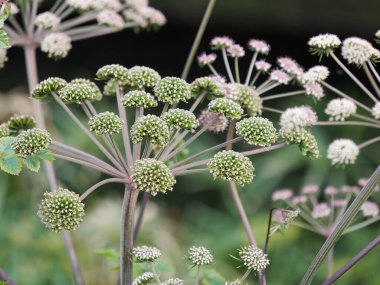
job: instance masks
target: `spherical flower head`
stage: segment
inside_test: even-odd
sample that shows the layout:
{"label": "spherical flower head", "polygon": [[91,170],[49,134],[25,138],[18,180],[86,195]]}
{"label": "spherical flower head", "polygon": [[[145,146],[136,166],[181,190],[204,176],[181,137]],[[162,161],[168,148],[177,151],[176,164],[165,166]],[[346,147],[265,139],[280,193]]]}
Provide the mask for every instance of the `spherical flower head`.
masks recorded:
{"label": "spherical flower head", "polygon": [[372,114],[375,119],[380,119],[380,102],[378,102],[373,106],[372,110]]}
{"label": "spherical flower head", "polygon": [[264,60],[259,60],[255,62],[255,67],[258,71],[265,72],[265,73],[268,72],[272,65],[266,61]]}
{"label": "spherical flower head", "polygon": [[81,104],[85,102],[86,101],[95,101],[97,94],[95,91],[94,87],[89,84],[85,83],[79,83],[71,82],[58,91],[59,96],[65,104]]}
{"label": "spherical flower head", "polygon": [[280,122],[281,130],[287,131],[296,130],[306,127],[314,125],[317,121],[318,119],[316,113],[308,106],[299,106],[297,107],[292,107],[287,109],[281,114],[280,118]]}
{"label": "spherical flower head", "polygon": [[173,190],[173,187],[176,182],[174,176],[167,166],[163,162],[148,158],[146,159],[136,161],[132,168],[132,179],[136,188],[141,191],[149,192],[153,197],[158,193],[165,193]]}
{"label": "spherical flower head", "polygon": [[103,25],[109,27],[115,28],[119,30],[123,29],[125,24],[123,18],[116,11],[109,9],[105,10],[103,10],[98,13],[96,17],[96,19],[99,25]]}
{"label": "spherical flower head", "polygon": [[176,278],[171,278],[173,279],[169,279],[163,282],[162,284],[165,285],[184,285],[184,281],[182,279]]}
{"label": "spherical flower head", "polygon": [[148,6],[145,6],[140,9],[139,10],[140,15],[144,18],[147,24],[147,28],[157,29],[165,25],[167,21],[165,15],[160,11],[152,7]]}
{"label": "spherical flower head", "polygon": [[5,64],[5,63],[8,59],[7,54],[7,49],[1,48],[0,49],[0,69],[4,68]]}
{"label": "spherical flower head", "polygon": [[327,217],[330,215],[331,211],[330,207],[326,204],[328,203],[320,203],[316,205],[315,205],[311,213],[312,217],[315,219],[317,219]]}
{"label": "spherical flower head", "polygon": [[104,80],[108,81],[109,80],[113,80],[118,83],[122,85],[128,84],[130,82],[131,78],[130,74],[127,68],[121,65],[117,64],[112,64],[110,65],[106,65],[100,68],[96,73],[96,79],[99,80]]}
{"label": "spherical flower head", "polygon": [[117,134],[121,132],[122,127],[123,123],[119,116],[112,112],[106,112],[100,113],[92,117],[89,122],[90,131],[100,135],[107,134],[111,135],[116,133]]}
{"label": "spherical flower head", "polygon": [[37,128],[35,128],[24,131],[18,135],[12,144],[12,148],[16,154],[24,158],[31,155],[34,155],[43,150],[46,150],[51,142],[52,141],[49,133],[45,130]]}
{"label": "spherical flower head", "polygon": [[322,34],[312,37],[308,42],[308,44],[310,48],[310,52],[313,54],[319,55],[321,58],[323,55],[327,55],[331,52],[332,52],[341,45],[341,41],[336,35],[326,33],[328,34]]}
{"label": "spherical flower head", "polygon": [[91,0],[66,0],[66,4],[71,8],[77,11],[78,12],[84,12],[91,9]]}
{"label": "spherical flower head", "polygon": [[202,246],[200,247],[193,246],[188,250],[188,254],[187,258],[194,266],[207,265],[212,264],[213,262],[213,256],[210,251],[206,248]]}
{"label": "spherical flower head", "polygon": [[90,6],[92,9],[100,11],[101,10],[106,10],[110,9],[111,10],[118,11],[122,9],[122,4],[118,1],[120,0],[94,0],[90,1]]}
{"label": "spherical flower head", "polygon": [[285,72],[294,77],[298,80],[301,80],[302,76],[303,76],[304,72],[303,68],[293,59],[288,57],[281,57],[277,59],[278,64]]}
{"label": "spherical flower head", "polygon": [[199,126],[199,123],[197,119],[193,113],[189,111],[181,109],[170,109],[170,110],[166,112],[162,115],[162,119],[166,122],[168,126],[172,128],[186,130],[192,132]]}
{"label": "spherical flower head", "polygon": [[151,283],[153,283],[155,281],[155,277],[153,273],[151,272],[144,272],[144,273],[136,278],[132,284],[135,285],[145,285]]}
{"label": "spherical flower head", "polygon": [[222,49],[222,48],[226,49],[233,45],[234,44],[234,40],[226,36],[217,36],[212,39],[210,43],[212,49],[219,50],[217,49]]}
{"label": "spherical flower head", "polygon": [[224,116],[217,113],[211,112],[206,109],[204,109],[201,113],[198,119],[199,123],[200,122],[201,126],[208,126],[206,130],[217,133],[225,131],[228,125],[228,119]]}
{"label": "spherical flower head", "polygon": [[380,30],[379,30],[377,31],[376,31],[375,35],[375,39],[376,43],[378,43],[379,45],[380,41]]}
{"label": "spherical flower head", "polygon": [[288,75],[283,71],[278,69],[274,69],[270,74],[270,79],[284,85],[287,85],[289,83],[290,79],[289,75]]}
{"label": "spherical flower head", "polygon": [[270,45],[266,42],[262,40],[254,39],[250,39],[248,43],[248,48],[252,51],[257,52],[261,54],[265,54],[265,55],[269,53],[270,49]]}
{"label": "spherical flower head", "polygon": [[379,214],[379,208],[377,204],[373,202],[367,201],[365,202],[364,202],[360,208],[361,211],[364,217],[372,217],[374,218],[378,216]]}
{"label": "spherical flower head", "polygon": [[52,93],[55,93],[59,91],[67,85],[67,82],[63,79],[56,77],[50,77],[45,80],[41,81],[33,90],[31,94],[32,99],[37,99],[42,100],[40,99],[45,99],[51,96]]}
{"label": "spherical flower head", "polygon": [[158,106],[158,104],[153,95],[144,91],[140,90],[134,90],[126,93],[122,99],[122,102],[123,106],[128,107],[149,108],[153,108]]}
{"label": "spherical flower head", "polygon": [[104,86],[103,90],[103,94],[106,96],[115,96],[116,92],[116,84],[115,80],[109,80]]}
{"label": "spherical flower head", "polygon": [[259,95],[259,94],[254,88],[250,87],[240,84],[234,83],[236,84],[232,84],[232,93],[236,93],[233,95],[237,97],[237,101],[242,107],[247,109],[248,114],[252,116],[256,116],[261,115],[262,112],[263,102]]}
{"label": "spherical flower head", "polygon": [[319,186],[315,184],[307,184],[309,185],[305,185],[301,190],[301,193],[305,195],[311,195],[316,194],[319,190]]}
{"label": "spherical flower head", "polygon": [[261,271],[265,269],[269,264],[270,263],[266,253],[264,253],[263,250],[253,245],[248,245],[250,246],[245,246],[240,249],[239,252],[239,256],[244,265],[245,266],[249,269],[256,271]]}
{"label": "spherical flower head", "polygon": [[335,187],[331,186],[327,186],[324,190],[324,194],[330,196],[338,194],[338,189]]}
{"label": "spherical flower head", "polygon": [[351,37],[344,40],[343,43],[341,51],[342,57],[350,64],[354,64],[358,66],[362,66],[366,61],[370,60],[371,57],[373,53],[373,46],[367,41],[363,39],[355,37]]}
{"label": "spherical flower head", "polygon": [[142,89],[145,88],[153,88],[158,82],[161,78],[161,77],[158,72],[151,68],[143,66],[134,66],[129,70],[131,78],[130,85],[134,88]]}
{"label": "spherical flower head", "polygon": [[239,120],[243,114],[244,112],[241,106],[237,103],[229,99],[223,98],[216,98],[210,102],[208,106],[208,110],[211,112],[219,113],[219,114],[223,115],[229,119],[234,119]]}
{"label": "spherical flower head", "polygon": [[159,258],[161,255],[161,251],[158,249],[159,248],[146,246],[145,245],[143,246],[134,247],[132,253],[137,262],[152,262]]}
{"label": "spherical flower head", "polygon": [[46,226],[48,228],[56,232],[59,232],[63,230],[73,230],[77,228],[83,220],[84,212],[84,205],[81,201],[79,195],[75,193],[63,188],[59,188],[57,191],[44,193],[44,198],[41,202],[39,208],[38,215]]}
{"label": "spherical flower head", "polygon": [[352,140],[348,139],[337,139],[332,142],[329,146],[327,152],[327,158],[331,160],[332,165],[343,165],[354,164],[358,155],[359,155],[359,148]]}
{"label": "spherical flower head", "polygon": [[71,42],[71,38],[67,35],[65,33],[59,32],[54,32],[56,33],[51,33],[44,37],[42,41],[41,42],[41,50],[49,55],[47,56],[54,59],[59,59],[63,58],[67,56],[72,47]]}
{"label": "spherical flower head", "polygon": [[281,130],[280,135],[286,140],[284,141],[288,144],[296,144],[299,148],[300,150],[303,155],[308,157],[311,159],[315,159],[319,157],[319,150],[317,142],[315,138],[308,130],[304,129],[299,129],[297,130],[287,131]]}
{"label": "spherical flower head", "polygon": [[229,46],[227,50],[228,55],[233,58],[237,58],[244,57],[245,53],[244,48],[241,46],[237,44],[232,44],[234,45]]}
{"label": "spherical flower head", "polygon": [[304,74],[302,80],[304,84],[310,83],[321,82],[327,79],[330,73],[327,67],[320,65],[318,65],[311,68],[306,72]]}
{"label": "spherical flower head", "polygon": [[207,65],[211,64],[216,61],[217,55],[214,53],[212,53],[208,54],[204,52],[197,57],[198,65],[199,63],[200,67],[203,67]]}
{"label": "spherical flower head", "polygon": [[131,134],[132,142],[136,144],[142,142],[143,139],[146,138],[151,141],[154,145],[162,146],[166,145],[168,141],[170,136],[169,128],[164,120],[154,115],[145,115],[147,116],[140,117],[133,125],[131,129]]}
{"label": "spherical flower head", "polygon": [[313,83],[308,83],[304,84],[305,91],[306,95],[310,95],[314,97],[317,100],[319,100],[325,96],[324,90],[320,83],[315,82],[311,82]]}
{"label": "spherical flower head", "polygon": [[334,207],[340,208],[338,207],[343,207],[347,206],[348,202],[346,199],[335,199],[333,202]]}
{"label": "spherical flower head", "polygon": [[343,98],[338,98],[330,101],[327,106],[325,110],[325,113],[330,116],[329,119],[331,121],[344,121],[351,116],[356,113],[357,108],[354,102],[350,100]]}
{"label": "spherical flower head", "polygon": [[223,150],[225,151],[218,152],[210,161],[207,165],[210,171],[214,178],[220,178],[227,181],[233,181],[241,185],[248,184],[252,182],[254,175],[254,168],[252,163],[249,158],[246,157],[240,153],[230,150],[229,151]]}
{"label": "spherical flower head", "polygon": [[38,14],[35,19],[34,25],[38,27],[37,28],[41,30],[49,30],[47,29],[55,30],[57,29],[61,22],[61,20],[58,16],[53,13],[49,12],[43,12],[45,13]]}
{"label": "spherical flower head", "polygon": [[7,123],[4,123],[0,124],[0,138],[10,136],[10,131],[8,127],[8,124]]}
{"label": "spherical flower head", "polygon": [[293,195],[293,191],[290,189],[283,189],[275,191],[272,195],[272,201],[285,201],[290,199]]}
{"label": "spherical flower head", "polygon": [[166,77],[158,81],[154,89],[155,94],[159,101],[171,104],[178,103],[182,101],[187,103],[187,100],[191,98],[191,89],[190,85],[185,80],[175,77]]}
{"label": "spherical flower head", "polygon": [[276,141],[277,137],[277,132],[272,122],[265,118],[259,117],[250,117],[239,121],[236,125],[236,131],[237,135],[242,136],[246,142],[251,145],[260,146],[264,147],[272,145]]}
{"label": "spherical flower head", "polygon": [[198,97],[202,94],[205,93],[212,97],[224,97],[224,91],[223,84],[218,82],[211,77],[206,76],[208,77],[201,77],[194,80],[191,84],[191,90],[192,96],[197,97]]}
{"label": "spherical flower head", "polygon": [[10,134],[16,134],[20,132],[20,131],[24,131],[30,129],[36,128],[37,124],[33,117],[26,115],[14,115],[8,120],[7,124]]}
{"label": "spherical flower head", "polygon": [[103,96],[98,86],[93,82],[87,79],[79,78],[77,78],[70,81],[70,83],[77,84],[83,84],[88,85],[93,91],[93,95],[91,100],[91,98],[87,99],[91,102],[94,101],[99,101],[101,100]]}

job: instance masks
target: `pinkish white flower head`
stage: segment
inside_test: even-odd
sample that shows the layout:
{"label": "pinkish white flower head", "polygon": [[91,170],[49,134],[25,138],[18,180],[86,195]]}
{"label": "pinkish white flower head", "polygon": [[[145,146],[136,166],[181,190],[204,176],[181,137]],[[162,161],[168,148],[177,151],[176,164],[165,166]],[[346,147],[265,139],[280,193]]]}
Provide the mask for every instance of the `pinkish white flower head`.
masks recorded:
{"label": "pinkish white flower head", "polygon": [[291,189],[280,189],[282,190],[275,191],[272,195],[272,201],[289,200],[293,195],[293,193]]}
{"label": "pinkish white flower head", "polygon": [[42,40],[41,45],[41,50],[46,53],[47,53],[49,57],[53,58],[58,59],[66,57],[71,48],[72,48],[71,41],[70,37],[64,33],[58,32],[49,34]]}
{"label": "pinkish white flower head", "polygon": [[[211,112],[206,109],[204,109],[201,113],[198,119],[198,120],[202,126],[204,126],[208,125],[208,131],[214,132],[217,133],[225,131],[228,126],[228,119],[224,116],[217,113]],[[215,122],[214,123],[210,125],[211,122]]]}
{"label": "pinkish white flower head", "polygon": [[352,186],[346,185],[341,187],[341,192],[344,193],[358,194],[360,192],[360,188],[356,186]]}
{"label": "pinkish white flower head", "polygon": [[98,24],[107,26],[112,27],[118,29],[123,29],[124,25],[125,24],[123,19],[118,13],[113,10],[108,9],[99,12],[96,19],[97,19]]}
{"label": "pinkish white flower head", "polygon": [[301,193],[305,195],[312,195],[317,193],[319,189],[319,186],[315,184],[308,184],[310,185],[306,185],[301,189]]}
{"label": "pinkish white flower head", "polygon": [[355,64],[358,66],[362,66],[366,61],[370,60],[371,57],[373,53],[373,46],[367,41],[363,39],[355,37],[352,37],[345,39],[342,46],[341,53],[343,58],[346,59],[349,64]]}
{"label": "pinkish white flower head", "polygon": [[248,48],[253,51],[261,54],[265,54],[265,55],[269,53],[270,49],[270,45],[266,42],[262,40],[254,39],[252,39],[248,41]]}
{"label": "pinkish white flower head", "polygon": [[219,49],[226,48],[226,49],[233,45],[234,45],[234,40],[226,36],[217,36],[219,37],[214,37],[211,41],[210,46],[211,44],[212,49]]}
{"label": "pinkish white flower head", "polygon": [[287,132],[287,131],[298,130],[298,129],[314,125],[317,121],[318,119],[316,113],[308,106],[301,106],[297,107],[292,107],[287,109],[281,114],[280,119],[280,123],[281,129]]}
{"label": "pinkish white flower head", "polygon": [[230,57],[237,58],[243,57],[245,54],[244,48],[240,45],[236,44],[234,44],[229,47],[228,46],[227,52]]}
{"label": "pinkish white flower head", "polygon": [[306,203],[308,199],[307,200],[307,196],[303,195],[297,195],[299,196],[294,196],[292,200],[292,204],[295,205],[301,204],[302,203]]}
{"label": "pinkish white flower head", "polygon": [[327,151],[327,158],[331,160],[332,165],[337,165],[335,164],[341,165],[354,164],[358,155],[359,155],[359,148],[352,140],[348,139],[337,139],[330,144]]}
{"label": "pinkish white flower head", "polygon": [[99,10],[97,11],[109,9],[116,11],[120,11],[122,8],[123,7],[119,0],[90,0],[90,7],[95,10]]}
{"label": "pinkish white flower head", "polygon": [[123,15],[126,20],[134,22],[138,27],[142,28],[146,28],[148,25],[148,23],[146,19],[140,14],[133,9],[127,9],[123,11]]}
{"label": "pinkish white flower head", "polygon": [[52,30],[56,30],[60,24],[61,20],[58,16],[53,13],[49,12],[45,12],[36,16],[34,24],[38,27],[37,28],[41,30],[46,30],[50,29]]}
{"label": "pinkish white flower head", "polygon": [[378,39],[380,39],[380,30],[378,30],[377,32],[376,30],[375,37]]}
{"label": "pinkish white flower head", "polygon": [[160,11],[152,7],[148,6],[147,6],[140,9],[139,12],[148,22],[151,25],[160,27],[165,25],[167,21],[165,15]]}
{"label": "pinkish white flower head", "polygon": [[65,0],[66,4],[71,8],[75,10],[82,11],[87,11],[91,9],[91,0]]}
{"label": "pinkish white flower head", "polygon": [[223,77],[219,75],[211,75],[209,76],[208,76],[211,80],[217,84],[224,84],[226,83],[226,79]]}
{"label": "pinkish white flower head", "polygon": [[289,83],[290,79],[290,77],[283,71],[278,69],[274,69],[270,74],[270,79],[274,81],[276,81],[281,84],[287,85]]}
{"label": "pinkish white flower head", "polygon": [[[365,186],[366,186],[369,180],[369,178],[361,178],[360,180],[359,178],[358,185],[363,188]],[[376,192],[380,191],[380,184],[378,184],[376,188],[375,186],[375,192]],[[359,190],[359,188],[357,192],[361,191]]]}
{"label": "pinkish white flower head", "polygon": [[331,211],[330,207],[326,204],[328,203],[322,203],[315,205],[313,209],[311,214],[314,219],[322,218],[327,217],[330,215]]}
{"label": "pinkish white flower head", "polygon": [[11,2],[9,3],[10,5],[10,15],[13,15],[11,16],[15,15],[19,13],[19,9],[17,5]]}
{"label": "pinkish white flower head", "polygon": [[333,201],[334,208],[335,207],[345,207],[348,203],[349,202],[345,199],[337,199]]}
{"label": "pinkish white flower head", "polygon": [[211,64],[216,60],[217,56],[215,53],[212,53],[208,54],[204,52],[197,57],[198,63],[201,67]]}
{"label": "pinkish white flower head", "polygon": [[258,71],[266,72],[270,69],[272,65],[264,60],[259,60],[255,62],[255,66]]}
{"label": "pinkish white flower head", "polygon": [[7,53],[7,49],[0,48],[0,69],[1,69],[5,66],[5,62],[8,60]]}
{"label": "pinkish white flower head", "polygon": [[372,109],[372,112],[371,112],[374,118],[376,119],[380,119],[380,102],[377,102]]}
{"label": "pinkish white flower head", "polygon": [[225,95],[226,98],[234,101],[238,101],[240,98],[240,85],[238,84],[232,83],[228,83],[224,85]]}
{"label": "pinkish white flower head", "polygon": [[308,71],[304,73],[303,80],[304,84],[310,83],[321,82],[327,79],[330,73],[327,67],[321,65],[317,65],[309,69]]}
{"label": "pinkish white flower head", "polygon": [[325,96],[324,90],[320,83],[316,83],[318,82],[315,82],[311,83],[306,83],[304,86],[306,94],[306,95],[310,95],[314,97],[315,99],[319,100]]}
{"label": "pinkish white flower head", "polygon": [[309,47],[312,54],[316,54],[320,56],[326,55],[328,54],[341,45],[341,41],[336,35],[326,33],[328,34],[322,34],[312,37],[308,42]]}
{"label": "pinkish white flower head", "polygon": [[380,60],[380,50],[379,50],[375,48],[372,49],[371,61],[374,62],[379,62]]}
{"label": "pinkish white flower head", "polygon": [[350,100],[343,98],[338,98],[330,101],[327,106],[325,110],[325,114],[329,115],[329,120],[332,121],[344,121],[351,116],[356,113],[357,108],[354,102]]}
{"label": "pinkish white flower head", "polygon": [[304,71],[302,67],[294,60],[288,57],[281,57],[277,59],[278,65],[286,72],[290,75],[295,77],[297,80],[301,80],[301,79],[303,76]]}
{"label": "pinkish white flower head", "polygon": [[324,194],[327,195],[332,195],[330,196],[338,194],[338,189],[335,187],[331,186],[327,186],[324,191]]}
{"label": "pinkish white flower head", "polygon": [[379,208],[377,204],[373,202],[367,201],[363,203],[360,209],[362,212],[363,216],[368,217],[377,217],[379,214]]}

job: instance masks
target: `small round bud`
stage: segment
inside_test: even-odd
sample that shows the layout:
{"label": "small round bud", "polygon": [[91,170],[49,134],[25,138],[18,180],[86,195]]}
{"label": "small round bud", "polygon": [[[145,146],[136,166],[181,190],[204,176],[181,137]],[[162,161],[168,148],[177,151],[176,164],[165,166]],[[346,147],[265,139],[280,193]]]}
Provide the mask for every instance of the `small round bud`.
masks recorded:
{"label": "small round bud", "polygon": [[37,124],[33,117],[25,115],[14,115],[9,119],[7,123],[10,134],[16,134],[22,131],[35,128]]}
{"label": "small round bud", "polygon": [[173,279],[169,279],[162,283],[162,285],[184,285],[184,281],[178,278],[171,278]]}
{"label": "small round bud", "polygon": [[282,131],[280,132],[281,136],[285,139],[286,143],[291,144],[296,144],[299,148],[302,154],[312,159],[315,159],[319,157],[319,150],[317,142],[315,138],[308,130],[302,129],[297,129],[299,130],[286,131]]}
{"label": "small round bud", "polygon": [[34,99],[45,99],[51,96],[52,93],[55,93],[59,91],[67,85],[67,82],[63,79],[56,77],[50,77],[45,80],[41,81],[33,90],[30,96]]}
{"label": "small round bud", "polygon": [[132,87],[140,89],[145,88],[151,88],[155,87],[158,82],[161,78],[161,77],[158,72],[151,68],[150,68],[143,66],[134,66],[129,70],[131,78],[131,80],[130,84]]}
{"label": "small round bud", "polygon": [[237,182],[238,184],[243,185],[251,183],[254,176],[254,168],[250,159],[239,153],[231,150],[228,151],[224,150],[225,151],[218,152],[210,161],[207,165],[211,173],[215,179],[220,178],[224,180]]}
{"label": "small round bud", "polygon": [[173,187],[176,182],[174,176],[167,166],[163,162],[148,158],[146,159],[136,161],[132,168],[132,179],[136,188],[141,191],[149,192],[153,197],[158,193],[165,193],[173,190]]}
{"label": "small round bud", "polygon": [[7,123],[4,123],[0,124],[0,138],[10,136],[10,131],[8,127],[8,124]]}
{"label": "small round bud", "polygon": [[270,49],[270,45],[266,42],[262,40],[252,39],[248,41],[248,48],[252,51],[257,52],[261,54],[265,54],[265,55],[269,53]]}
{"label": "small round bud", "polygon": [[239,252],[240,259],[247,268],[256,271],[260,271],[265,269],[269,264],[269,259],[267,258],[267,254],[266,254],[259,248],[253,245],[248,245],[250,246],[245,246],[240,249]]}
{"label": "small round bud", "polygon": [[166,145],[168,141],[170,136],[169,128],[164,120],[154,115],[145,115],[147,116],[140,117],[133,125],[131,129],[131,136],[133,143],[140,143],[145,137],[149,140],[155,145],[162,146]]}
{"label": "small round bud", "polygon": [[167,112],[166,112],[162,115],[162,119],[166,122],[169,127],[182,129],[185,130],[192,132],[199,126],[199,123],[197,119],[193,113],[189,111],[181,109],[171,109]]}
{"label": "small round bud", "polygon": [[276,141],[277,137],[277,132],[274,127],[272,122],[265,118],[259,117],[251,117],[242,120],[236,124],[236,131],[237,135],[242,136],[249,144],[263,147],[272,145]]}
{"label": "small round bud", "polygon": [[115,80],[108,80],[103,89],[103,94],[106,96],[115,96],[116,92],[116,85]]}
{"label": "small round bud", "polygon": [[224,116],[217,113],[211,112],[206,109],[204,109],[198,119],[201,125],[204,126],[208,126],[207,130],[213,132],[217,133],[225,131],[228,125],[228,119]]}
{"label": "small round bud", "polygon": [[124,28],[125,22],[124,24],[124,19],[115,11],[114,10],[106,9],[107,10],[100,11],[96,17],[96,19],[99,25],[102,25],[114,28],[120,30]]}
{"label": "small round bud", "polygon": [[330,101],[327,106],[325,110],[325,113],[330,116],[329,120],[332,121],[343,121],[351,116],[356,113],[357,108],[354,102],[350,100],[343,98],[338,98]]}
{"label": "small round bud", "polygon": [[5,64],[5,63],[8,59],[7,54],[7,49],[1,48],[0,49],[0,69],[4,68]]}
{"label": "small round bud", "polygon": [[153,273],[151,272],[146,272],[136,278],[133,283],[133,285],[146,285],[155,281],[155,277]]}
{"label": "small round bud", "polygon": [[211,64],[215,61],[217,57],[215,53],[213,53],[207,54],[203,52],[203,53],[198,56],[197,61],[198,59],[198,64],[202,67],[206,66],[207,65]]}
{"label": "small round bud", "polygon": [[133,248],[132,254],[137,261],[138,262],[152,262],[157,259],[161,256],[161,251],[157,248],[153,247],[149,247],[144,245],[145,246],[140,246]]}
{"label": "small round bud", "polygon": [[155,99],[151,94],[141,90],[134,90],[125,94],[123,98],[122,97],[122,102],[123,106],[128,107],[151,108],[159,106],[158,105],[157,101]]}
{"label": "small round bud", "polygon": [[310,52],[313,54],[319,55],[320,56],[327,55],[331,52],[332,52],[341,45],[341,41],[340,40],[336,35],[332,34],[322,34],[312,37],[308,42],[309,47],[310,45]]}
{"label": "small round bud", "polygon": [[233,58],[237,58],[244,57],[245,53],[244,48],[241,46],[237,44],[234,44],[229,47],[228,46],[227,52],[229,56]]}
{"label": "small round bud", "polygon": [[355,37],[351,37],[344,40],[343,43],[341,53],[342,51],[342,57],[347,60],[348,64],[354,64],[358,66],[362,66],[366,61],[370,60],[373,53],[373,46],[367,41],[363,39]]}
{"label": "small round bud", "polygon": [[194,80],[191,84],[191,91],[193,96],[196,97],[200,96],[204,92],[208,94],[209,96],[214,97],[224,97],[224,92],[223,85],[220,83],[216,81],[211,77],[201,77]]}
{"label": "small round bud", "polygon": [[106,112],[100,113],[92,117],[89,122],[90,130],[92,132],[94,132],[100,135],[105,134],[109,134],[111,135],[115,133],[117,134],[121,132],[123,122],[122,121],[119,116],[114,113],[110,112]]}
{"label": "small round bud", "polygon": [[240,119],[244,112],[241,106],[237,103],[229,99],[223,98],[216,98],[209,103],[208,108],[209,111],[221,114],[230,119],[236,119],[236,120]]}
{"label": "small round bud", "polygon": [[289,83],[290,79],[289,75],[284,72],[284,71],[278,69],[274,69],[270,74],[270,79],[279,83],[280,84],[287,85]]}
{"label": "small round bud", "polygon": [[359,155],[359,149],[358,147],[352,140],[348,139],[337,139],[332,142],[329,146],[327,152],[327,158],[331,160],[332,165],[337,165],[335,164],[341,165],[354,164],[358,155]]}
{"label": "small round bud", "polygon": [[331,211],[330,207],[326,204],[328,203],[320,203],[316,205],[315,205],[311,213],[311,216],[315,219],[317,219],[327,217],[330,215]]}
{"label": "small round bud", "polygon": [[280,125],[282,130],[287,131],[295,130],[309,126],[310,126],[314,125],[317,121],[318,119],[316,113],[308,106],[301,106],[297,107],[292,107],[287,109],[281,114],[280,119]]}
{"label": "small round bud", "polygon": [[35,128],[24,131],[16,137],[12,144],[12,148],[15,152],[17,154],[24,158],[30,155],[34,155],[43,150],[47,149],[51,142],[51,138],[49,133],[46,130]]}
{"label": "small round bud", "polygon": [[320,83],[316,83],[318,82],[314,82],[312,83],[308,83],[304,84],[305,91],[306,95],[310,95],[314,97],[315,99],[319,100],[325,96],[324,90]]}
{"label": "small round bud", "polygon": [[61,20],[58,16],[53,13],[49,12],[45,12],[36,16],[34,24],[36,25],[38,29],[42,30],[46,30],[50,29],[52,30],[56,30],[60,24]]}
{"label": "small round bud", "polygon": [[66,189],[60,188],[56,191],[52,192],[44,192],[44,198],[39,207],[38,215],[46,226],[48,228],[56,232],[63,230],[73,230],[77,228],[83,220],[84,212],[84,205],[85,204],[81,203],[79,195]]}
{"label": "small round bud", "polygon": [[187,258],[194,266],[207,265],[213,263],[213,257],[210,251],[206,248],[202,246],[200,247],[193,246],[188,250],[188,254]]}
{"label": "small round bud", "polygon": [[190,86],[187,82],[182,79],[175,77],[166,77],[158,81],[154,89],[155,94],[159,101],[172,104],[182,101],[186,102],[191,96],[191,90]]}
{"label": "small round bud", "polygon": [[305,84],[310,83],[321,82],[327,79],[330,73],[327,67],[320,65],[318,65],[311,68],[306,72],[304,74],[302,80],[304,83]]}
{"label": "small round bud", "polygon": [[234,42],[231,38],[224,36],[219,36],[213,38],[210,43],[212,49],[219,50],[217,49],[227,48],[233,45],[234,43]]}
{"label": "small round bud", "polygon": [[380,119],[380,102],[378,102],[373,106],[372,110],[372,114],[375,119]]}
{"label": "small round bud", "polygon": [[130,83],[131,77],[129,72],[128,69],[121,65],[117,64],[112,64],[110,65],[106,65],[100,68],[96,73],[96,79],[99,80],[115,80],[113,81],[120,83],[118,84],[124,85]]}
{"label": "small round bud", "polygon": [[59,59],[63,58],[67,56],[72,47],[71,42],[71,38],[67,35],[65,33],[59,32],[54,32],[56,33],[51,33],[46,36],[41,42],[41,50],[46,53],[47,53],[49,58]]}
{"label": "small round bud", "polygon": [[64,103],[69,104],[81,104],[85,102],[86,101],[95,101],[95,100],[98,96],[97,92],[93,92],[95,91],[94,87],[89,84],[85,83],[79,83],[71,82],[57,92],[59,93],[58,94]]}
{"label": "small round bud", "polygon": [[374,218],[378,216],[379,214],[379,208],[377,204],[373,202],[367,201],[365,202],[364,202],[360,208],[361,211],[364,217],[370,217]]}
{"label": "small round bud", "polygon": [[88,100],[91,101],[100,101],[102,98],[102,94],[100,90],[97,85],[93,82],[87,79],[80,78],[76,78],[69,82],[75,84],[85,84],[89,85],[90,89],[91,87],[93,91],[93,99]]}
{"label": "small round bud", "polygon": [[290,199],[293,195],[293,193],[291,189],[283,189],[275,191],[272,195],[272,201],[285,201]]}

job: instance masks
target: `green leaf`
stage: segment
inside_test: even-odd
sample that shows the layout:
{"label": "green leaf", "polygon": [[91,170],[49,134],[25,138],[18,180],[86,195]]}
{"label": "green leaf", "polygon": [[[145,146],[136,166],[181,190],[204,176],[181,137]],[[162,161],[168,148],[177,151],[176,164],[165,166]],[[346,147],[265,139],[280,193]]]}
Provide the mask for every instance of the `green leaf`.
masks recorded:
{"label": "green leaf", "polygon": [[9,155],[14,153],[11,145],[14,140],[14,137],[3,137],[1,138],[0,139],[0,153],[5,153]]}
{"label": "green leaf", "polygon": [[10,284],[6,281],[0,281],[0,285],[7,285]]}
{"label": "green leaf", "polygon": [[37,157],[33,156],[29,156],[24,159],[23,161],[25,166],[30,170],[34,172],[38,172],[40,168],[40,162]]}
{"label": "green leaf", "polygon": [[0,169],[7,173],[11,174],[12,175],[19,175],[21,171],[22,167],[22,165],[21,161],[18,157],[14,156],[8,156],[0,161]]}
{"label": "green leaf", "polygon": [[119,252],[112,248],[107,248],[103,249],[96,251],[96,253],[102,256],[111,261],[119,262],[120,256]]}
{"label": "green leaf", "polygon": [[35,155],[35,156],[41,159],[46,160],[50,162],[54,161],[55,159],[55,158],[52,152],[48,150],[43,150],[39,152]]}
{"label": "green leaf", "polygon": [[204,279],[202,284],[207,285],[218,285],[223,284],[225,283],[225,279],[214,269],[205,269],[207,270],[203,270]]}
{"label": "green leaf", "polygon": [[9,43],[9,39],[7,33],[3,30],[1,28],[0,33],[0,48],[8,48],[10,46]]}

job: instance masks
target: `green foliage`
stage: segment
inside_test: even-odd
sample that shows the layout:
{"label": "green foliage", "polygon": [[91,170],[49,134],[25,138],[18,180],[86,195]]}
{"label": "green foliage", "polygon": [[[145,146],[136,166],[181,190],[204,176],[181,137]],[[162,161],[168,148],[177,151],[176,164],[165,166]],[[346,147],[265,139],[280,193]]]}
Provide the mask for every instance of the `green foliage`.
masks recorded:
{"label": "green foliage", "polygon": [[34,172],[38,172],[40,168],[40,162],[36,156],[27,156],[23,161],[24,165],[30,170]]}
{"label": "green foliage", "polygon": [[5,3],[1,8],[0,13],[0,48],[8,48],[9,46],[9,39],[7,33],[2,29],[4,25],[5,20],[9,17],[10,11],[10,5],[9,3]]}

